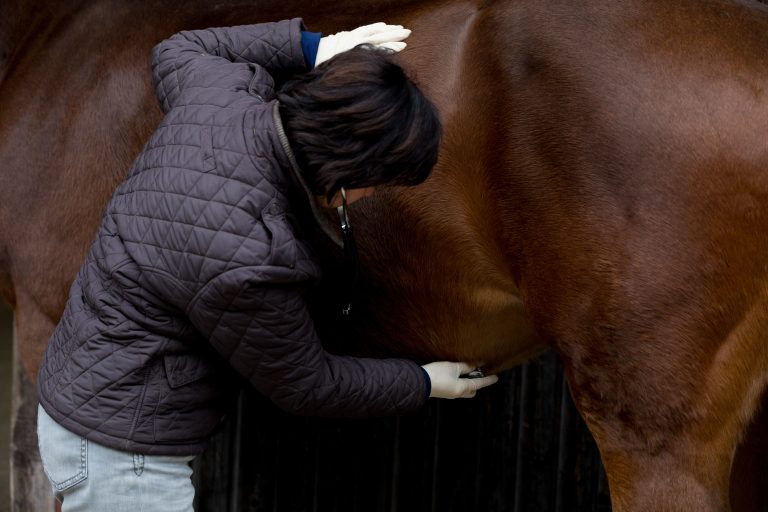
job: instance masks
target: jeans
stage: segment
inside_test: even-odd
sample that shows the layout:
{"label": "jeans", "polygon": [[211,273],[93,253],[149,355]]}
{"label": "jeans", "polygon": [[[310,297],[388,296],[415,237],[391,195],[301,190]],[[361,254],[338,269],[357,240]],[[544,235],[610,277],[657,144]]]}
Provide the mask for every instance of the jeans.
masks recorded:
{"label": "jeans", "polygon": [[157,456],[123,452],[97,444],[67,430],[55,422],[42,408],[38,406],[38,441],[44,469],[53,487],[56,498],[62,502],[62,512],[161,512],[193,512],[194,489],[191,480],[192,470],[190,464],[195,456]]}

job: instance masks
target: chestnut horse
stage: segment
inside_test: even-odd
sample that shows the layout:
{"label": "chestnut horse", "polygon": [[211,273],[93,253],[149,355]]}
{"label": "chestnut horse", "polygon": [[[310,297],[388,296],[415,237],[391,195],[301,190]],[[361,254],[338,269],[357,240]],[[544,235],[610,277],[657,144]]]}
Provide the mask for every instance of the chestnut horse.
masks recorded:
{"label": "chestnut horse", "polygon": [[[428,182],[413,189],[394,189],[352,208],[365,272],[355,328],[390,352],[417,358],[483,361],[491,371],[503,370],[550,346],[562,356],[574,399],[597,442],[607,470],[614,511],[700,511],[766,510],[756,479],[760,460],[734,456],[747,431],[746,446],[765,447],[765,418],[753,424],[768,374],[768,10],[761,4],[737,0],[470,0],[293,2],[265,0],[252,5],[236,0],[216,3],[85,0],[27,7],[22,0],[5,0],[0,39],[0,292],[15,309],[18,415],[31,414],[30,387],[46,342],[63,308],[67,290],[83,258],[106,201],[160,118],[149,79],[150,48],[181,28],[250,23],[302,15],[311,29],[329,32],[383,19],[414,29],[402,60],[441,110],[446,130],[439,163]],[[34,464],[23,459],[34,437],[15,429],[16,470],[36,472]],[[37,484],[27,476],[28,489],[16,490],[19,510]],[[323,254],[331,261],[338,251],[326,243]]]}

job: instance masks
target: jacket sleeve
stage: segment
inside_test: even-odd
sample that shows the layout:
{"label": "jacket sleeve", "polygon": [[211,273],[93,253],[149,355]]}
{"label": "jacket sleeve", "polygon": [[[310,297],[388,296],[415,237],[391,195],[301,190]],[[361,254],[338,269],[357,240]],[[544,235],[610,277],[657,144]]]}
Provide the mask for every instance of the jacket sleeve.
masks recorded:
{"label": "jacket sleeve", "polygon": [[260,284],[258,277],[238,283],[225,274],[206,286],[188,313],[191,321],[209,341],[229,362],[231,366],[250,381],[255,388],[284,410],[301,415],[336,416],[371,416],[411,412],[421,407],[426,402],[426,385],[422,370],[416,363],[402,359],[374,359],[337,356],[325,352],[318,337],[301,292],[293,285]]}
{"label": "jacket sleeve", "polygon": [[296,72],[306,70],[301,33],[305,28],[300,18],[278,22],[188,31],[182,31],[156,45],[153,50],[152,74],[158,100],[165,113],[176,105],[182,92],[190,87],[205,87],[216,82],[217,76],[224,81],[239,69],[260,68],[264,75],[280,72]]}

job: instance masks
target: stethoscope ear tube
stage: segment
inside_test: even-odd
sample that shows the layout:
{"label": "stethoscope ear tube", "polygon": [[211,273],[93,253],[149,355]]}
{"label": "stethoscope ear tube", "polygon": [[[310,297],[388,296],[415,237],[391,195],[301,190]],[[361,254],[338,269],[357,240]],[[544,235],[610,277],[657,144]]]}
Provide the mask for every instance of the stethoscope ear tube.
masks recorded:
{"label": "stethoscope ear tube", "polygon": [[342,308],[342,314],[348,317],[351,313],[351,309],[357,283],[359,267],[359,257],[352,229],[347,210],[346,190],[342,187],[340,190],[342,201],[341,206],[337,207],[337,212],[339,216],[347,270],[345,289],[345,299]]}

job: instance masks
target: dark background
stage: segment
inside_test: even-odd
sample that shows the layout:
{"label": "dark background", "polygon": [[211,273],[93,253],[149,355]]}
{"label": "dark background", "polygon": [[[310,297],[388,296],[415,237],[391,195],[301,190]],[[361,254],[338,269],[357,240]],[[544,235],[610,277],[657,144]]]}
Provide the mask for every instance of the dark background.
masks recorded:
{"label": "dark background", "polygon": [[240,417],[233,417],[208,451],[195,463],[199,511],[404,511],[602,512],[611,510],[606,480],[593,439],[573,406],[562,377],[562,370],[555,354],[547,354],[526,365],[503,374],[498,384],[479,393],[474,400],[434,400],[419,414],[394,418],[359,420],[337,420],[291,417],[254,393],[246,392],[240,398]]}

